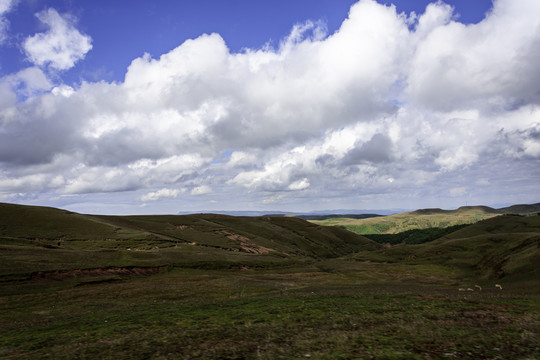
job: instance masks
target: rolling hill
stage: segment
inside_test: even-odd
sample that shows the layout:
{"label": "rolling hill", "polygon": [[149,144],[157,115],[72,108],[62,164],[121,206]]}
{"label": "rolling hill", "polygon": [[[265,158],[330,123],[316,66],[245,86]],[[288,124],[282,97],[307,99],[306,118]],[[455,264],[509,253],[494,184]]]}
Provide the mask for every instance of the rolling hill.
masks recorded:
{"label": "rolling hill", "polygon": [[[276,267],[350,256],[359,258],[392,262],[414,259],[430,262],[472,272],[483,271],[487,277],[499,277],[537,270],[532,261],[540,260],[538,250],[540,234],[539,216],[524,217],[498,214],[503,211],[484,207],[463,207],[456,210],[426,209],[389,216],[350,221],[364,221],[368,224],[352,225],[391,233],[403,229],[426,228],[422,231],[412,230],[392,236],[399,238],[400,234],[416,237],[416,242],[408,240],[389,241],[393,246],[389,249],[380,244],[388,241],[376,237],[372,240],[337,226],[322,226],[294,217],[248,217],[211,214],[138,216],[118,216],[86,215],[53,208],[0,203],[0,278],[25,278],[38,271],[62,271],[114,267],[161,267],[165,266],[205,268],[256,267]],[[456,224],[473,223],[469,225],[451,226],[441,231],[429,227]],[[521,205],[509,208],[529,211],[531,207]]]}
{"label": "rolling hill", "polygon": [[[540,290],[540,216],[501,215],[437,234],[437,238],[414,246],[403,242],[385,246],[339,227],[323,227],[295,217],[236,217],[212,214],[157,216],[103,216],[79,214],[59,209],[0,203],[0,356],[9,359],[64,359],[89,358],[112,359],[234,359],[435,358],[539,358]],[[408,214],[409,222],[442,215],[438,209]],[[466,217],[487,209],[462,209],[453,215]]]}
{"label": "rolling hill", "polygon": [[495,209],[485,206],[464,206],[454,210],[445,210],[437,208],[424,209],[381,217],[374,217],[363,219],[356,219],[347,217],[337,218],[331,218],[323,220],[311,220],[313,223],[324,226],[340,226],[348,230],[362,235],[371,234],[394,234],[417,229],[444,228],[457,225],[472,224],[482,220],[505,214],[531,214],[540,212],[540,203],[529,205],[516,205],[499,209]]}
{"label": "rolling hill", "polygon": [[540,215],[530,216],[500,215],[464,227],[432,241],[416,245],[409,245],[401,244],[370,252],[353,255],[357,259],[384,262],[418,264],[435,264],[450,268],[466,277],[472,277],[480,280],[497,279],[528,281],[537,281],[540,277]]}
{"label": "rolling hill", "polygon": [[372,250],[381,246],[371,240],[337,227],[322,227],[297,218],[281,217],[238,217],[211,214],[148,216],[109,216],[85,215],[53,208],[7,204],[1,203],[0,208],[0,253],[8,254],[0,266],[0,276],[24,276],[36,271],[45,271],[114,266],[163,266],[172,264],[176,266],[214,267],[240,266],[244,264],[280,264],[292,261],[337,257],[363,250]]}

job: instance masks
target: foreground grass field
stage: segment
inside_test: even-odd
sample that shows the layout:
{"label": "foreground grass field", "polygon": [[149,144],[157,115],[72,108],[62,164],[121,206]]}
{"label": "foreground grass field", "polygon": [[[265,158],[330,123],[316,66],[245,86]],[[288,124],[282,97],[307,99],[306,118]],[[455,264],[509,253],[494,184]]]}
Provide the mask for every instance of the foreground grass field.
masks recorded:
{"label": "foreground grass field", "polygon": [[[339,229],[317,227],[299,219],[251,219],[207,215],[186,217],[95,217],[39,208],[14,208],[6,205],[3,210],[11,214],[11,220],[0,223],[0,340],[0,359],[440,359],[540,359],[540,217],[507,216],[490,219],[422,244],[385,247]],[[22,220],[13,214],[22,210],[33,216]],[[40,237],[36,228],[25,224],[46,226]]]}
{"label": "foreground grass field", "polygon": [[60,281],[44,280],[18,285],[18,293],[1,297],[0,357],[10,359],[290,359],[298,358],[333,359],[339,358],[442,359],[486,358],[531,359],[540,357],[539,325],[540,321],[540,294],[530,286],[506,286],[502,291],[491,287],[476,292],[458,292],[456,287],[437,283],[452,281],[448,274],[426,276],[409,269],[409,275],[393,282],[389,269],[378,269],[379,275],[387,273],[382,282],[360,274],[373,270],[371,265],[355,267],[346,274],[322,271],[314,267],[290,269],[278,271],[252,270],[237,271],[177,270],[146,276],[119,278],[109,281]]}

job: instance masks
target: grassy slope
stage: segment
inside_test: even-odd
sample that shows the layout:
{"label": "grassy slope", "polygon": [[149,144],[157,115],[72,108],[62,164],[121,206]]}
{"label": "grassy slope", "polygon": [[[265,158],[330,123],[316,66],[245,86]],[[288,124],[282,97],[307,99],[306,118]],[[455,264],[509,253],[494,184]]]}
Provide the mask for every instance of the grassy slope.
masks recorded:
{"label": "grassy slope", "polygon": [[284,255],[292,254],[303,256],[326,257],[333,257],[342,255],[362,249],[372,249],[378,246],[371,241],[341,229],[329,228],[322,228],[300,219],[280,217],[235,217],[223,215],[205,214],[172,216],[158,216],[98,217],[99,219],[125,227],[145,230],[159,236],[164,236],[175,241],[187,243],[194,243],[205,246],[212,246],[235,251],[245,251],[255,253],[263,253],[267,251]]}
{"label": "grassy slope", "polygon": [[347,218],[331,219],[320,221],[310,221],[316,224],[324,226],[341,226],[350,231],[360,234],[394,234],[415,229],[440,228],[457,225],[466,224],[470,224],[499,215],[497,211],[488,207],[475,206],[477,207],[462,207],[456,210],[426,209],[386,216],[364,219],[351,219]]}
{"label": "grassy slope", "polygon": [[[212,215],[156,217],[152,216],[117,217],[87,216],[46,208],[11,208],[12,216],[1,204],[0,236],[0,357],[11,359],[75,359],[80,358],[123,359],[301,359],[372,358],[404,359],[443,358],[540,358],[539,217],[500,216],[462,229],[430,243],[384,248],[342,229],[324,228],[292,218],[239,218]],[[161,267],[156,273],[123,272],[111,267]],[[63,270],[53,276],[28,278],[24,275],[37,270]],[[103,267],[103,272],[68,277],[74,269]],[[482,285],[483,292],[458,292],[456,287]],[[493,288],[494,282],[502,283],[504,292]],[[23,211],[25,217],[22,221],[12,211]],[[31,226],[44,226],[42,233]]]}
{"label": "grassy slope", "polygon": [[434,241],[417,245],[399,245],[368,253],[363,253],[355,255],[356,260],[368,260],[382,262],[402,262],[412,264],[437,264],[458,271],[463,278],[474,278],[478,281],[499,281],[503,278],[507,281],[537,281],[540,277],[540,216],[525,217],[512,215],[502,215],[479,222],[442,237]]}
{"label": "grassy slope", "polygon": [[[207,214],[176,216],[94,216],[77,214],[57,209],[0,204],[0,248],[2,260],[0,264],[0,277],[7,279],[24,278],[37,271],[72,270],[84,268],[124,267],[135,266],[160,267],[164,266],[210,268],[281,266],[293,263],[302,263],[354,254],[358,259],[377,260],[395,263],[401,261],[429,262],[451,267],[464,272],[483,272],[482,278],[490,278],[521,274],[535,275],[540,233],[539,217],[498,216],[461,229],[431,242],[415,246],[399,245],[386,250],[373,241],[337,227],[322,227],[297,218],[285,217],[237,217]],[[408,219],[414,214],[420,223],[425,217],[448,216],[448,211],[429,209],[401,215]],[[476,217],[479,211],[490,213],[489,208],[460,208],[452,213],[454,217],[465,218]]]}
{"label": "grassy slope", "polygon": [[[28,206],[0,203],[0,236],[6,239],[11,238],[62,240],[91,239],[122,238],[124,234],[119,232],[119,229],[111,225],[94,221],[89,217],[63,210],[46,207]],[[125,237],[131,237],[141,234],[125,234]]]}
{"label": "grassy slope", "polygon": [[28,277],[32,272],[104,267],[147,266],[184,266],[215,268],[263,265],[268,266],[312,259],[341,256],[361,250],[377,249],[379,245],[368,239],[338,228],[323,228],[300,219],[266,217],[262,218],[236,217],[220,215],[148,216],[94,216],[77,214],[52,208],[0,204],[0,248],[2,260],[0,264],[0,277],[9,278]]}
{"label": "grassy slope", "polygon": [[499,209],[497,209],[498,212],[502,214],[528,214],[539,213],[540,211],[540,203],[535,203],[537,204],[519,204]]}

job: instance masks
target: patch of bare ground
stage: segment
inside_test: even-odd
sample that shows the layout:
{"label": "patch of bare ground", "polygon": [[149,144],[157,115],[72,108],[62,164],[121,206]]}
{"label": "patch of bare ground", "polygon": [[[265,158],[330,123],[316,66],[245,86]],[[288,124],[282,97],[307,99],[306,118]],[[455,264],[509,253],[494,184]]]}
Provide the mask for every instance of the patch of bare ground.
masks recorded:
{"label": "patch of bare ground", "polygon": [[174,225],[170,223],[167,223],[167,225],[173,226],[178,230],[192,230],[194,229],[190,226],[186,225]]}
{"label": "patch of bare ground", "polygon": [[35,272],[30,275],[30,280],[61,280],[88,277],[119,276],[149,276],[158,273],[161,269],[161,267],[108,267],[106,268],[96,268],[84,269],[66,270],[44,271]]}
{"label": "patch of bare ground", "polygon": [[262,246],[257,244],[247,237],[239,234],[233,233],[225,230],[221,232],[228,238],[239,243],[240,248],[244,251],[249,253],[256,254],[267,254],[273,250]]}

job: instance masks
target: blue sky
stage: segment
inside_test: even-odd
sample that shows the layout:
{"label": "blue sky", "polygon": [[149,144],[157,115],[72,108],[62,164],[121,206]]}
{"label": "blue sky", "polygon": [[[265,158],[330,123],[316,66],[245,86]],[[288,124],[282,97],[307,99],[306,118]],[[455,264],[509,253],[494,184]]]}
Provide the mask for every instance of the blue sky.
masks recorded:
{"label": "blue sky", "polygon": [[440,207],[449,208],[467,204],[497,205],[540,201],[537,184],[540,174],[540,70],[536,62],[540,52],[540,6],[536,0],[375,1],[371,0],[291,1],[204,0],[200,1],[24,1],[0,0],[0,201],[56,206],[84,212],[109,213],[167,213],[208,210],[264,210],[307,211],[326,209],[366,209]]}
{"label": "blue sky", "polygon": [[[79,30],[93,37],[93,49],[85,56],[85,61],[61,75],[63,81],[70,83],[101,80],[112,81],[121,81],[130,62],[145,53],[158,56],[171,50],[187,39],[195,38],[202,34],[215,32],[223,36],[231,52],[240,52],[245,48],[259,48],[269,43],[275,46],[287,35],[294,24],[310,20],[322,20],[330,33],[338,29],[355,0],[301,0],[253,1],[245,0],[157,1],[74,1],[18,1],[7,17],[10,23],[9,33],[13,40],[1,49],[0,70],[3,75],[19,70],[28,65],[16,39],[25,38],[43,30],[43,24],[36,18],[35,14],[48,8],[54,8],[60,13],[75,15]],[[462,23],[475,23],[483,19],[485,14],[491,7],[492,0],[454,0],[445,2],[454,6],[456,15]],[[399,12],[412,13],[422,13],[431,0],[402,0],[398,1],[378,1],[383,4],[394,4]]]}

